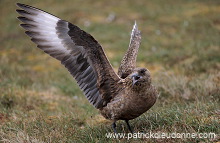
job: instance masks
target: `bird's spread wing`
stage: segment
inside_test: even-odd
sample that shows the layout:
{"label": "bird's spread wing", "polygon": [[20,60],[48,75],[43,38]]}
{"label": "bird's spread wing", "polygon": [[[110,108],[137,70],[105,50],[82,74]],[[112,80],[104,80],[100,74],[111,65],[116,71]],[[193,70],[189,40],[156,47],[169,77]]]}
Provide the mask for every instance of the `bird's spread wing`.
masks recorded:
{"label": "bird's spread wing", "polygon": [[130,42],[129,47],[121,62],[118,72],[119,77],[124,78],[125,78],[130,74],[131,74],[133,70],[136,66],[136,59],[138,52],[139,47],[141,42],[141,34],[139,30],[138,29],[136,22],[135,23],[132,30]]}
{"label": "bird's spread wing", "polygon": [[120,79],[114,71],[105,54],[100,44],[89,34],[82,30],[78,27],[66,21],[60,19],[48,13],[34,7],[18,3],[17,5],[24,10],[16,10],[21,16],[17,18],[25,24],[20,25],[26,30],[26,34],[32,38],[31,40],[38,45],[38,48],[42,49],[44,52],[57,59],[66,67],[71,74],[76,80],[81,89],[84,93],[90,102],[97,108],[101,108],[109,102],[117,87],[117,83]]}

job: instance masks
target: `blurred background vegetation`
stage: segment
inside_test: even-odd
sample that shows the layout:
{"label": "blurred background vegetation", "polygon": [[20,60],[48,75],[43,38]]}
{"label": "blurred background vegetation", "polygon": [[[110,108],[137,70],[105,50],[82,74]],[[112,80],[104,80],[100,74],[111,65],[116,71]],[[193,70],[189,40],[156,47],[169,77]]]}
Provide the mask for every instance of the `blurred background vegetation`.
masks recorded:
{"label": "blurred background vegetation", "polygon": [[[213,132],[219,135],[214,139],[132,139],[127,142],[200,142],[204,141],[217,142],[220,138],[220,33],[220,0],[156,0],[152,1],[138,0],[121,1],[117,0],[71,0],[40,0],[36,1],[22,0],[0,0],[0,104],[0,141],[5,142],[103,142],[126,142],[126,139],[107,139],[104,134],[111,131],[110,122],[101,117],[97,110],[90,105],[67,70],[57,61],[39,50],[24,33],[23,29],[19,26],[20,22],[15,18],[19,15],[15,12],[17,2],[24,3],[42,9],[74,24],[94,36],[103,47],[111,63],[116,71],[129,43],[131,30],[135,19],[142,34],[142,40],[137,66],[146,67],[151,71],[154,84],[160,92],[159,100],[148,112],[131,122],[135,132],[187,132],[191,133],[200,132]],[[119,122],[118,132],[128,132],[124,122]]]}

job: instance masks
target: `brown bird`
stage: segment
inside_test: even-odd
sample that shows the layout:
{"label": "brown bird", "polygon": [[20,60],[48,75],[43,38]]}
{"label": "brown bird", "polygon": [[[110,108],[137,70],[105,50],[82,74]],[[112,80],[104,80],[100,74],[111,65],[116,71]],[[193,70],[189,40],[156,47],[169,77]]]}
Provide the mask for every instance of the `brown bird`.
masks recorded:
{"label": "brown bird", "polygon": [[136,68],[136,58],[141,40],[141,36],[136,23],[134,25],[131,35],[129,47],[123,59],[119,68],[118,74],[115,73],[101,46],[92,36],[79,28],[79,27],[37,8],[23,4],[17,3],[17,6],[21,8],[21,9],[16,10],[21,16],[17,18],[25,24],[20,24],[26,31],[25,33],[30,36],[32,41],[38,45],[36,46],[46,53],[60,61],[68,70],[75,79],[89,101],[93,105],[98,109],[105,118],[113,121],[112,127],[116,133],[116,121],[121,120],[125,120],[130,131],[132,131],[128,121],[139,116],[151,108],[154,104],[158,96],[157,90],[155,88],[151,83],[150,71],[145,68]]}

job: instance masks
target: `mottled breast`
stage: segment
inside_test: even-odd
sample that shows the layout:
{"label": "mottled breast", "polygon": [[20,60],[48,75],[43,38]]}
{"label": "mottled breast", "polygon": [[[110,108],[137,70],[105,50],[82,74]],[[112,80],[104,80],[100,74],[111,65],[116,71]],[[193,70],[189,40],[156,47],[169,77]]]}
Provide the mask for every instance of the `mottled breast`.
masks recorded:
{"label": "mottled breast", "polygon": [[107,106],[100,110],[102,115],[107,119],[114,120],[130,120],[135,118],[139,116],[151,108],[154,104],[155,103],[158,96],[157,90],[152,86],[151,86],[146,90],[141,92],[126,90],[126,89],[122,91],[119,95],[115,96],[107,105]]}

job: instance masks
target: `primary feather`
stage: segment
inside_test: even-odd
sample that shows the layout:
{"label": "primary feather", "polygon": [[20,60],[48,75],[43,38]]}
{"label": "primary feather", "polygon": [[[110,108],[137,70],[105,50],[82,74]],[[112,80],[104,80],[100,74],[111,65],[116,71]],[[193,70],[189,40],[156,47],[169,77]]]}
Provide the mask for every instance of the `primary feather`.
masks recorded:
{"label": "primary feather", "polygon": [[26,30],[26,34],[31,37],[31,40],[38,45],[38,48],[42,49],[44,52],[57,59],[68,69],[71,74],[76,80],[79,86],[86,96],[92,105],[93,104],[97,108],[102,108],[112,98],[108,90],[102,90],[103,86],[113,88],[109,81],[111,81],[116,84],[119,79],[120,78],[116,75],[107,59],[101,46],[91,35],[82,30],[78,27],[66,21],[60,19],[48,13],[34,7],[18,3],[17,5],[24,10],[16,10],[21,16],[17,18],[25,24],[20,25]]}

